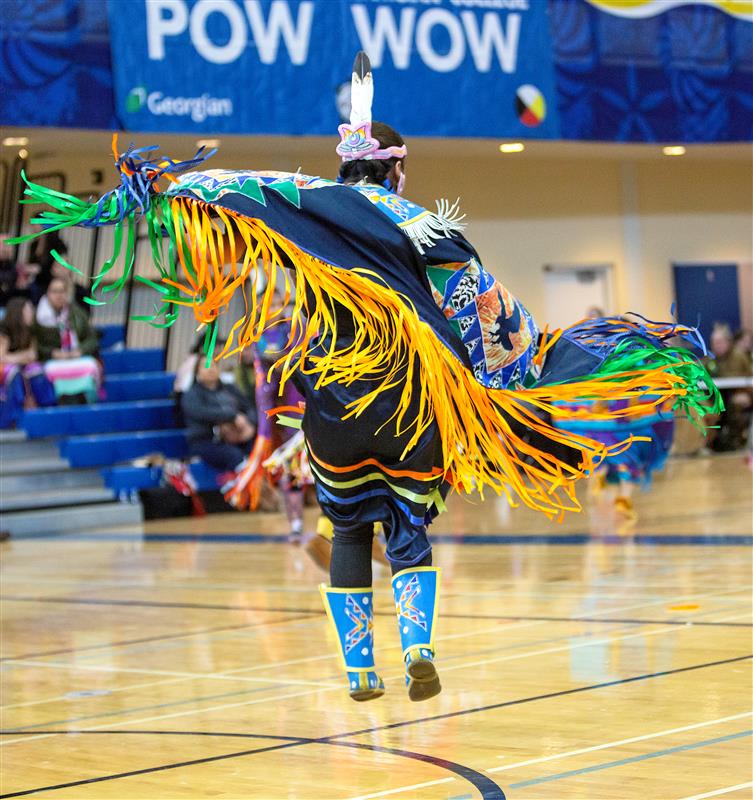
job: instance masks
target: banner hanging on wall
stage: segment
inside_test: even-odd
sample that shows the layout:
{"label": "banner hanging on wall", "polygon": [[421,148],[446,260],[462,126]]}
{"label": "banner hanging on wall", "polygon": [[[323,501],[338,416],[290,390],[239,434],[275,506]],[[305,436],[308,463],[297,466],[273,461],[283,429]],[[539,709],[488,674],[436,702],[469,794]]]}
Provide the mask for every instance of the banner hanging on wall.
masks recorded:
{"label": "banner hanging on wall", "polygon": [[349,112],[349,79],[354,54],[361,48],[369,54],[375,73],[375,118],[386,120],[406,135],[551,138],[559,136],[546,2],[536,0],[232,0],[109,0],[109,10],[117,113],[125,129],[270,134],[331,134]]}
{"label": "banner hanging on wall", "polygon": [[561,138],[566,139],[590,139],[607,141],[714,142],[753,140],[753,0],[549,0],[553,56],[555,67]]}

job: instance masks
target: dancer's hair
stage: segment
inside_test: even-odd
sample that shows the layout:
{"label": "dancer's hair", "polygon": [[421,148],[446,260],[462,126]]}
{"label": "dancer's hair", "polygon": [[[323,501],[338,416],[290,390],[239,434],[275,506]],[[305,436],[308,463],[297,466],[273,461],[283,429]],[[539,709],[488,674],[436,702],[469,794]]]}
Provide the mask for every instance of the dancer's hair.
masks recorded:
{"label": "dancer's hair", "polygon": [[[343,162],[340,167],[338,178],[345,184],[351,184],[358,183],[363,180],[379,185],[383,185],[389,173],[397,162],[401,162],[404,169],[405,157],[401,158],[377,159],[357,159]],[[371,125],[371,136],[378,140],[381,148],[387,148],[393,146],[402,147],[405,143],[401,135],[394,129],[385,123],[374,121]]]}

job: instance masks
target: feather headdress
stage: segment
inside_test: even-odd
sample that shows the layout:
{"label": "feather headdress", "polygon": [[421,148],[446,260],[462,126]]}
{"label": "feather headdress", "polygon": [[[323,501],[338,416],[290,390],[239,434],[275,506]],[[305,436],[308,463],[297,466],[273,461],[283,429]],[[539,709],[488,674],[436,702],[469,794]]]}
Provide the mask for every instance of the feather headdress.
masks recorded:
{"label": "feather headdress", "polygon": [[341,139],[335,150],[343,161],[364,160],[385,160],[391,158],[404,158],[407,153],[406,145],[381,148],[379,141],[372,136],[371,131],[374,87],[370,61],[365,51],[359,51],[356,56],[353,67],[351,83],[351,105],[350,124],[342,123],[338,129]]}

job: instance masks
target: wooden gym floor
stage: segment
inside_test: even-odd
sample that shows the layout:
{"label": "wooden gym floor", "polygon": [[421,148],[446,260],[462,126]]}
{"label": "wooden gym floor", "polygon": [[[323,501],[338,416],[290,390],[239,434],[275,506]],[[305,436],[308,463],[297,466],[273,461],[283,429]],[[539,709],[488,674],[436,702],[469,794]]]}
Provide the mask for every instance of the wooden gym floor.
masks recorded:
{"label": "wooden gym floor", "polygon": [[231,515],[144,525],[144,531],[103,530],[95,535],[15,540],[2,546],[2,798],[242,798],[246,800],[392,798],[466,800],[470,798],[684,800],[718,797],[739,800],[752,797],[751,474],[741,454],[722,457],[672,461],[651,492],[637,495],[638,522],[620,525],[606,496],[586,498],[587,510],[557,525],[524,509],[510,510],[497,498],[474,504],[455,498],[435,527],[435,559],[444,569],[437,656],[444,692],[421,705],[407,702],[386,571],[377,571],[377,650],[388,693],[381,700],[357,705],[347,697],[316,587],[323,576],[301,549],[285,543],[281,515]]}

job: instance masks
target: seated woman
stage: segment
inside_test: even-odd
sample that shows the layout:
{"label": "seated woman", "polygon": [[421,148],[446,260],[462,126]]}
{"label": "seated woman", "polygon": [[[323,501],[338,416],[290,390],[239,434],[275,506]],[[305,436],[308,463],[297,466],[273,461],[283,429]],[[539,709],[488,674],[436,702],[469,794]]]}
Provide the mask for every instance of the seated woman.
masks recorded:
{"label": "seated woman", "polygon": [[94,356],[98,348],[98,338],[85,313],[71,298],[69,283],[59,278],[53,278],[50,282],[45,295],[41,300],[37,309],[35,332],[40,360],[44,361],[45,374],[53,384],[59,403],[92,402],[96,400],[101,382],[101,366]]}
{"label": "seated woman", "polygon": [[235,470],[240,466],[248,455],[256,433],[256,417],[255,408],[239,390],[220,381],[220,372],[216,362],[207,366],[205,357],[201,357],[197,362],[194,384],[183,394],[181,403],[184,418],[188,429],[189,451],[192,456],[197,456],[214,468],[227,472]]}
{"label": "seated woman", "polygon": [[37,358],[37,350],[33,335],[34,309],[28,298],[14,297],[8,303],[5,316],[0,325],[0,428],[15,427],[19,422],[24,409],[34,405],[47,406],[55,404],[55,394]]}

